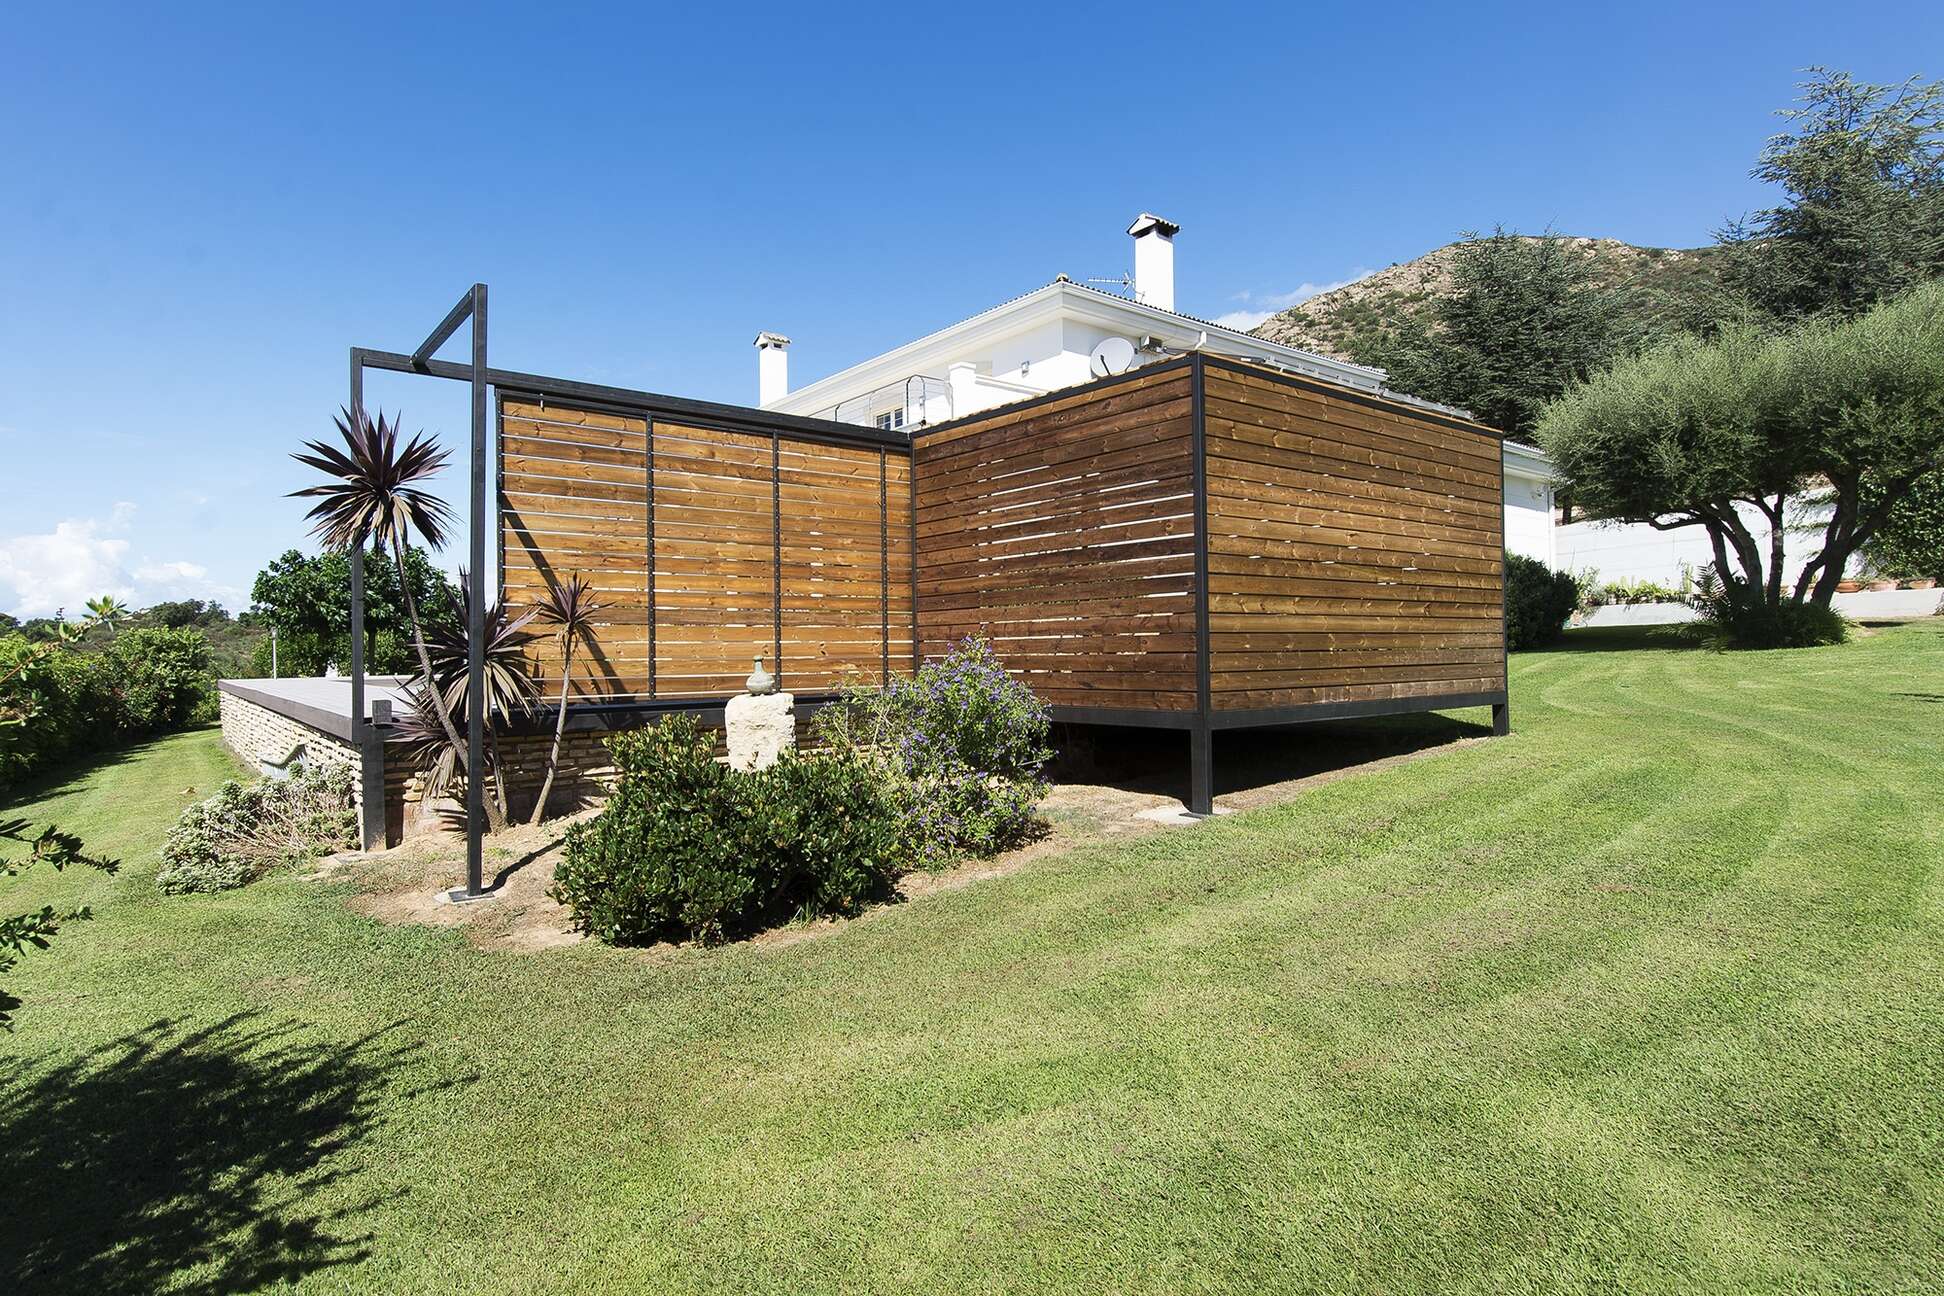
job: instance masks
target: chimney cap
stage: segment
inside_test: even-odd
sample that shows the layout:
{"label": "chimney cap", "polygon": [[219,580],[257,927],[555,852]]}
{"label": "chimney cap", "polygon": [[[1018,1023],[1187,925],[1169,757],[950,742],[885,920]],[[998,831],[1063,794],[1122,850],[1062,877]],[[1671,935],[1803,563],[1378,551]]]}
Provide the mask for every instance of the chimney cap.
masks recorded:
{"label": "chimney cap", "polygon": [[760,348],[772,347],[781,348],[787,348],[791,343],[791,339],[779,333],[768,331],[761,331],[754,340],[754,345]]}
{"label": "chimney cap", "polygon": [[1166,238],[1171,238],[1180,231],[1179,225],[1151,213],[1142,212],[1127,230],[1128,234],[1138,237],[1151,232],[1157,233]]}

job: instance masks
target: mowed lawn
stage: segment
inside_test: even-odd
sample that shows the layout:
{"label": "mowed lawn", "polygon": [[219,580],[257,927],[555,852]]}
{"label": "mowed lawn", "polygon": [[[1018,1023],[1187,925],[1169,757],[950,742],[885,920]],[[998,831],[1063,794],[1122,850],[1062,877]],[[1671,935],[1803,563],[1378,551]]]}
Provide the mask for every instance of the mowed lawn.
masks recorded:
{"label": "mowed lawn", "polygon": [[24,878],[7,889],[11,908],[85,895],[99,912],[15,976],[27,1006],[0,1047],[0,1290],[232,1290],[279,1280],[327,1291],[937,1290],[1514,1292],[1544,1290],[1936,1290],[1944,1257],[1944,632],[1927,623],[1812,652],[1716,655],[1632,634],[1514,658],[1514,735],[1311,789],[1289,804],[1059,856],[796,943],[643,954],[586,946],[536,955],[477,952],[451,933],[381,925],[350,913],[341,889],[285,877],[219,897],[157,897],[153,851],[176,807],[225,770],[213,733],[176,737],[52,788],[36,803],[127,860],[122,878]]}

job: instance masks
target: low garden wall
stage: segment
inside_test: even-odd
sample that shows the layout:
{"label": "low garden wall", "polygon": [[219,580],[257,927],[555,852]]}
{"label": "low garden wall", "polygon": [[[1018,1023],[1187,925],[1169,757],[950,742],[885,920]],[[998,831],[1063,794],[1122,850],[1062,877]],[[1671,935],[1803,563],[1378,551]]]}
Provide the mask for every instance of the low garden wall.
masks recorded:
{"label": "low garden wall", "polygon": [[236,691],[225,681],[219,693],[221,730],[225,743],[252,772],[264,775],[299,762],[315,768],[358,768],[358,750],[348,741]]}
{"label": "low garden wall", "polygon": [[[348,738],[349,716],[327,706],[315,706],[272,692],[272,681],[224,680],[218,689],[223,740],[251,772],[270,775],[301,763],[313,768],[347,768],[360,773],[360,752]],[[456,783],[444,797],[427,802],[423,775],[409,763],[401,746],[389,743],[378,757],[383,763],[385,845],[396,845],[407,838],[456,824],[463,802],[463,783]],[[616,773],[605,742],[615,729],[604,725],[590,725],[570,715],[551,797],[551,812],[558,815],[606,797]],[[506,772],[509,817],[524,822],[544,780],[553,731],[543,712],[531,730],[497,735],[497,748]],[[798,704],[799,743],[807,744],[806,724],[814,708]],[[720,712],[705,714],[705,727],[720,730]],[[358,809],[362,812],[364,778],[354,779]]]}

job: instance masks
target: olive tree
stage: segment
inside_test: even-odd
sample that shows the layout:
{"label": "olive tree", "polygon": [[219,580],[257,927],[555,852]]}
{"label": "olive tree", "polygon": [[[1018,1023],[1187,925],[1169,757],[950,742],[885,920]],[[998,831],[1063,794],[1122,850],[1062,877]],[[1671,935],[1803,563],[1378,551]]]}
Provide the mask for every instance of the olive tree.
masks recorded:
{"label": "olive tree", "polygon": [[[1538,424],[1538,438],[1565,477],[1572,507],[1588,516],[1669,529],[1702,526],[1714,547],[1716,571],[1735,597],[1774,605],[1785,598],[1827,605],[1848,561],[1925,475],[1944,467],[1944,281],[1933,281],[1851,320],[1820,318],[1781,335],[1729,324],[1714,339],[1675,338],[1580,384],[1547,406]],[[1792,589],[1784,591],[1783,548],[1788,527],[1812,495],[1827,506],[1821,549],[1807,561]],[[1743,504],[1759,512],[1768,522],[1766,539],[1746,524]]]}

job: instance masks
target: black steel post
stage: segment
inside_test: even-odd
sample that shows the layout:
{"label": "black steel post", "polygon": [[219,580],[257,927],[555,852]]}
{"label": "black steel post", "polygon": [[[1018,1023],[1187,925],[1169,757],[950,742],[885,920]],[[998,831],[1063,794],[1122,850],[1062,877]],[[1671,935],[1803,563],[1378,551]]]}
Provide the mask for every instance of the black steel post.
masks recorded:
{"label": "black steel post", "polygon": [[908,499],[908,530],[907,537],[910,580],[911,618],[910,624],[911,644],[911,670],[915,676],[921,665],[921,645],[919,607],[919,579],[917,487],[919,452],[915,433],[911,439],[910,455],[907,471]]}
{"label": "black steel post", "polygon": [[[359,848],[368,851],[382,848],[385,843],[384,770],[384,734],[368,722],[366,670],[365,541],[361,538],[350,551],[350,606],[351,742],[359,757]],[[354,348],[350,356],[350,417],[353,429],[360,430],[364,415],[362,409],[363,364],[360,352]]]}
{"label": "black steel post", "polygon": [[[350,646],[351,714],[354,741],[364,725],[365,661],[364,643],[365,637],[364,578],[363,566],[365,539],[360,537],[349,553],[350,573]],[[362,431],[362,390],[363,366],[357,348],[350,352],[348,417],[354,434]]]}
{"label": "black steel post", "polygon": [[483,895],[483,852],[485,713],[484,676],[485,620],[485,538],[487,445],[487,305],[485,285],[476,283],[471,289],[472,357],[469,552],[470,602],[468,620],[467,748],[466,806],[467,828],[467,898]]}
{"label": "black steel post", "polygon": [[1189,731],[1190,745],[1190,793],[1187,812],[1198,817],[1207,817],[1213,814],[1212,730],[1205,724],[1197,724]]}
{"label": "black steel post", "polygon": [[771,671],[779,691],[785,691],[783,655],[783,616],[780,519],[780,434],[772,430],[772,519],[773,633],[774,664]]}
{"label": "black steel post", "polygon": [[655,512],[655,419],[651,416],[644,419],[645,450],[646,526],[645,532],[646,554],[645,590],[646,602],[648,676],[648,697],[651,701],[657,696],[658,680],[656,657],[657,649]]}
{"label": "black steel post", "polygon": [[1197,716],[1190,740],[1190,794],[1187,807],[1190,814],[1204,816],[1213,815],[1211,648],[1209,621],[1208,501],[1206,473],[1205,394],[1204,358],[1197,352],[1191,364],[1191,436],[1196,607]]}
{"label": "black steel post", "polygon": [[889,686],[889,581],[887,452],[880,447],[879,454],[880,535],[880,580],[881,686]]}
{"label": "black steel post", "polygon": [[1492,707],[1492,733],[1496,736],[1504,736],[1510,733],[1509,704],[1510,681],[1509,668],[1508,567],[1505,513],[1506,491],[1504,460],[1504,443],[1502,439],[1498,443],[1498,472],[1500,488],[1500,507],[1498,513],[1500,524],[1501,646],[1501,681],[1505,699]]}

